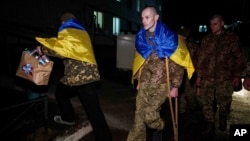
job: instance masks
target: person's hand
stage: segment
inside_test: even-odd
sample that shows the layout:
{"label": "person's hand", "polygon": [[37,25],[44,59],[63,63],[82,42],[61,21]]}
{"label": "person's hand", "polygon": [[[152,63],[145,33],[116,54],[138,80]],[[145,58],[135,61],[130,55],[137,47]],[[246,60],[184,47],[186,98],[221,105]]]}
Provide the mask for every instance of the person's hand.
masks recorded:
{"label": "person's hand", "polygon": [[250,77],[246,77],[243,82],[243,85],[244,89],[248,90],[249,92],[250,90]]}
{"label": "person's hand", "polygon": [[37,46],[36,49],[36,50],[39,55],[43,55],[41,48],[41,46]]}
{"label": "person's hand", "polygon": [[136,87],[137,90],[139,90],[139,82]]}
{"label": "person's hand", "polygon": [[200,77],[196,79],[196,85],[197,87],[201,87],[201,78]]}
{"label": "person's hand", "polygon": [[170,91],[170,96],[176,98],[174,97],[178,97],[178,88],[172,88]]}
{"label": "person's hand", "polygon": [[233,86],[235,87],[239,86],[240,82],[241,82],[241,78],[237,77],[235,77],[233,81]]}

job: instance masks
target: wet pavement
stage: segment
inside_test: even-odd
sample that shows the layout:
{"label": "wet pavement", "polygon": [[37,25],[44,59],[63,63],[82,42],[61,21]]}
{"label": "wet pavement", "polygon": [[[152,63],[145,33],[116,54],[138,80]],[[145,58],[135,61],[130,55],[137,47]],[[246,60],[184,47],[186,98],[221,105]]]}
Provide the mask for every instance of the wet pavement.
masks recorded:
{"label": "wet pavement", "polygon": [[[41,94],[47,97],[48,95],[48,121],[44,123],[44,99],[33,105],[28,111],[26,107],[12,111],[13,110],[2,110],[2,109],[16,105],[14,104],[33,100],[26,91],[18,88],[15,84],[16,78],[9,77],[1,75],[1,87],[5,92],[5,98],[1,98],[1,110],[0,110],[2,118],[1,123],[1,136],[8,138],[4,140],[29,141],[50,141],[55,140],[59,141],[67,140],[94,141],[94,137],[91,126],[88,122],[88,119],[77,97],[73,97],[72,100],[73,105],[78,116],[78,120],[76,125],[68,127],[59,125],[53,122],[53,115],[59,112],[53,94],[55,86],[40,88],[41,89],[49,91]],[[126,141],[128,133],[132,126],[134,117],[136,92],[130,82],[131,75],[131,71],[127,70],[123,70],[116,68],[116,62],[113,49],[109,48],[104,50],[112,54],[112,55],[102,52],[106,56],[100,56],[101,52],[97,53],[97,59],[99,66],[102,79],[100,102],[102,108],[113,135],[113,141]],[[250,91],[243,90],[233,94],[233,101],[227,129],[224,133],[216,129],[215,141],[229,141],[229,135],[230,125],[237,124],[250,124]],[[204,124],[201,112],[201,107],[197,106],[196,109],[187,109],[186,115],[179,115],[178,126],[178,141],[199,141],[202,129]],[[170,109],[168,101],[162,106],[162,115],[166,121],[166,126],[162,133],[162,140],[174,141],[173,127],[171,119]],[[17,120],[18,115],[13,115],[13,113],[19,112],[24,115],[24,110],[28,113],[26,116],[22,116]],[[55,76],[52,75],[54,81],[53,84],[58,80],[60,72],[54,72]],[[148,130],[148,137],[147,141],[151,141],[153,131]],[[6,126],[10,123],[14,124],[7,130]]]}

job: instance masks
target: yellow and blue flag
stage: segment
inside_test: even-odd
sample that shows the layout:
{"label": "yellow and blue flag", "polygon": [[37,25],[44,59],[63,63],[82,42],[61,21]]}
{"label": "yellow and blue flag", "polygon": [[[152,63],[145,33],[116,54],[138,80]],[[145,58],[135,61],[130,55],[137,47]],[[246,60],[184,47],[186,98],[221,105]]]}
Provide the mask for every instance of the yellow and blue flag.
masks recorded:
{"label": "yellow and blue flag", "polygon": [[70,19],[66,21],[59,27],[58,33],[58,37],[46,38],[36,37],[35,39],[44,46],[54,51],[59,55],[64,57],[86,62],[93,64],[97,64],[95,58],[91,41],[89,36],[87,32],[83,26],[75,19]]}
{"label": "yellow and blue flag", "polygon": [[141,28],[141,29],[136,36],[136,40],[135,44],[136,50],[134,58],[133,69],[133,79],[146,59],[149,57],[153,50],[155,50],[157,55],[160,59],[164,59],[168,57],[173,61],[181,66],[183,66],[187,71],[187,72],[189,80],[192,76],[194,72],[194,67],[191,58],[190,54],[186,46],[185,41],[178,37],[178,35],[168,28],[166,25],[159,21],[157,21],[156,29],[155,31],[155,35],[150,37],[149,36],[149,40],[153,42],[153,46],[147,41],[146,37],[146,33],[147,31],[143,28]]}

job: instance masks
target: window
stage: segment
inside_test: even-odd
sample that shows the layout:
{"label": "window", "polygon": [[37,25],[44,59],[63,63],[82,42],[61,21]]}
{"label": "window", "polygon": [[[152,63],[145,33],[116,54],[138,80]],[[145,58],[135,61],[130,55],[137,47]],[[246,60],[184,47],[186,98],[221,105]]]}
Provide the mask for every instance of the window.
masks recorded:
{"label": "window", "polygon": [[113,35],[119,35],[120,33],[120,18],[116,17],[113,17]]}
{"label": "window", "polygon": [[136,7],[137,12],[140,12],[141,10],[141,6],[140,8],[141,4],[141,0],[137,0],[136,5],[137,9]]}
{"label": "window", "polygon": [[207,26],[205,24],[203,27],[203,32],[207,32]]}
{"label": "window", "polygon": [[162,11],[162,6],[163,5],[159,4],[159,11]]}
{"label": "window", "polygon": [[207,32],[207,26],[205,25],[200,25],[199,28],[199,32]]}
{"label": "window", "polygon": [[99,28],[102,28],[103,26],[103,13],[102,12],[94,11],[94,15],[96,19],[96,24],[95,22],[96,26],[97,28],[99,25]]}

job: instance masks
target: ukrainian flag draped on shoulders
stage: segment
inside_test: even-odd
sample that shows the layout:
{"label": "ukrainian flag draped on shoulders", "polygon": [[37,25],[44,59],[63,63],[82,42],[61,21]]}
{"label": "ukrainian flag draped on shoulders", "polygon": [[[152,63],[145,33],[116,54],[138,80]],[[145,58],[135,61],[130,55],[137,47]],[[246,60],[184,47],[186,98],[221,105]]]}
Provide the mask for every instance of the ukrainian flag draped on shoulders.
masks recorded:
{"label": "ukrainian flag draped on shoulders", "polygon": [[155,50],[157,55],[160,59],[164,59],[168,57],[173,61],[181,66],[183,66],[187,71],[187,72],[189,80],[192,76],[194,71],[194,67],[188,50],[185,43],[182,39],[178,37],[178,35],[168,28],[166,25],[159,21],[157,21],[157,23],[155,31],[155,36],[149,38],[154,44],[156,46],[152,46],[147,40],[146,37],[146,33],[147,31],[143,28],[142,27],[138,33],[137,32],[135,44],[136,50],[134,58],[133,69],[133,79],[146,59],[149,57],[153,50]]}
{"label": "ukrainian flag draped on shoulders", "polygon": [[64,57],[86,62],[93,64],[96,64],[96,62],[90,38],[87,32],[83,26],[75,19],[70,19],[66,21],[59,27],[58,33],[58,37],[46,38],[36,37],[35,39],[44,46],[54,51],[59,55]]}

